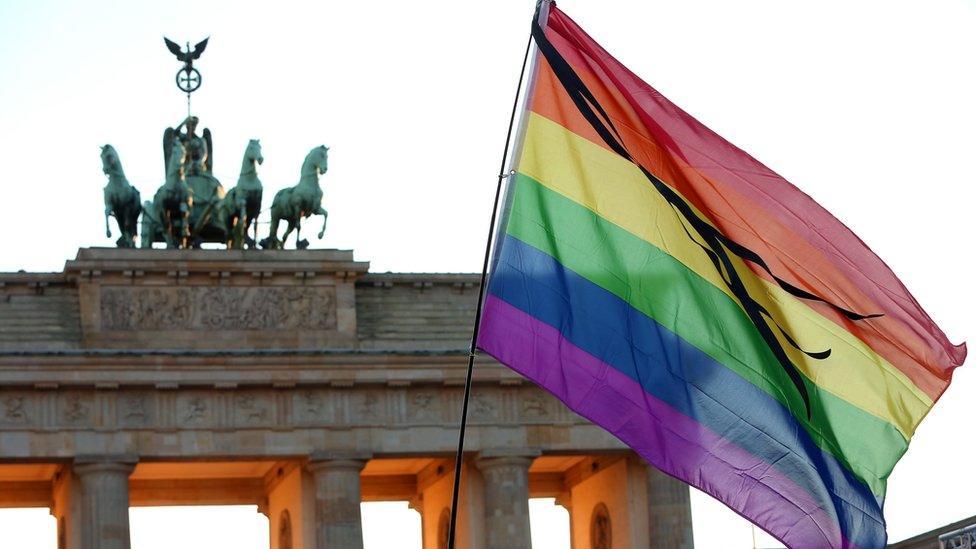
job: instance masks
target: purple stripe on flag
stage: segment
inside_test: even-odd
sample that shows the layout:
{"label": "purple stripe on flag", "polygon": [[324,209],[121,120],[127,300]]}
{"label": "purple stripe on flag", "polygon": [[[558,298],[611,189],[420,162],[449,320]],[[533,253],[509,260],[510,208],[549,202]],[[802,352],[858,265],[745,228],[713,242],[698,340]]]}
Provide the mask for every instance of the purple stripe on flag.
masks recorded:
{"label": "purple stripe on flag", "polygon": [[788,532],[781,541],[791,547],[855,547],[842,534],[835,517],[802,488],[767,462],[736,445],[649,394],[635,381],[565,340],[557,330],[490,294],[486,300],[478,342],[480,348],[552,393],[576,412],[608,430],[656,467],[716,497],[741,514],[769,531]]}

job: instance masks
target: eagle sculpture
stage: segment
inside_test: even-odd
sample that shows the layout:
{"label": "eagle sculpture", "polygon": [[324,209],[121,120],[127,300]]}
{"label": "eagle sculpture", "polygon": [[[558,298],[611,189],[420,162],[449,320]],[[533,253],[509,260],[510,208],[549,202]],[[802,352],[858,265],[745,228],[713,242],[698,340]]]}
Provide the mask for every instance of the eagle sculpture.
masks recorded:
{"label": "eagle sculpture", "polygon": [[193,60],[199,59],[206,47],[209,37],[198,43],[194,47],[194,48],[191,52],[188,45],[187,51],[183,51],[179,45],[165,37],[163,38],[169,50],[176,56],[178,60],[185,63],[188,67],[192,67]]}

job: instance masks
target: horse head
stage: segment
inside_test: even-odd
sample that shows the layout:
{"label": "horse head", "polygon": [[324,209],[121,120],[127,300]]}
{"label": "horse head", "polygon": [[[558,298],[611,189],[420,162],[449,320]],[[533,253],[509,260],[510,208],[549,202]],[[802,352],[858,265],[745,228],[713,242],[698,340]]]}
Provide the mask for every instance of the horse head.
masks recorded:
{"label": "horse head", "polygon": [[245,151],[245,161],[250,162],[255,162],[260,165],[263,164],[263,157],[261,145],[259,139],[251,139]]}
{"label": "horse head", "polygon": [[107,175],[122,175],[122,170],[121,163],[117,153],[113,146],[109,144],[101,146],[101,159],[103,167],[103,172]]}
{"label": "horse head", "polygon": [[313,149],[310,152],[306,157],[305,164],[307,166],[313,167],[317,175],[321,175],[325,174],[328,168],[328,147],[321,145]]}
{"label": "horse head", "polygon": [[186,159],[186,150],[180,139],[173,139],[172,148],[167,168],[167,183],[171,180],[179,180],[183,178],[183,166]]}

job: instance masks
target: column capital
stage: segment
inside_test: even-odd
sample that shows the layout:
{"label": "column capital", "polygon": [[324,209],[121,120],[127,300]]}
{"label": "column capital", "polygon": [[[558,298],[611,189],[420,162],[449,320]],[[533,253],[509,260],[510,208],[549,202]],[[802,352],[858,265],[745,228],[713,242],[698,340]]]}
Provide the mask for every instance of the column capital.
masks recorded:
{"label": "column capital", "polygon": [[357,451],[330,450],[328,451],[316,451],[309,455],[306,467],[310,472],[315,472],[321,470],[346,469],[355,469],[357,472],[362,470],[366,464],[372,457],[371,452]]}
{"label": "column capital", "polygon": [[78,488],[80,519],[74,523],[78,530],[78,543],[80,549],[130,549],[129,530],[129,477],[136,465],[137,456],[129,454],[117,454],[115,455],[84,455],[76,457],[72,469],[79,481]]}
{"label": "column capital", "polygon": [[363,545],[360,505],[361,501],[360,472],[371,457],[371,453],[352,451],[328,451],[312,453],[306,466],[314,478],[316,507],[315,513],[316,549],[362,549]]}
{"label": "column capital", "polygon": [[526,467],[530,466],[534,459],[540,456],[541,452],[537,449],[527,448],[490,448],[482,451],[477,454],[474,462],[478,469],[484,471],[488,469],[501,466],[522,466]]}
{"label": "column capital", "polygon": [[72,468],[73,472],[80,476],[97,472],[115,472],[129,474],[132,472],[138,462],[138,456],[134,454],[113,454],[111,455],[80,455],[75,457]]}
{"label": "column capital", "polygon": [[541,454],[538,450],[523,448],[486,449],[478,454],[475,463],[484,478],[484,514],[486,541],[485,549],[531,548],[531,543],[528,502],[529,498],[529,469],[534,459]]}

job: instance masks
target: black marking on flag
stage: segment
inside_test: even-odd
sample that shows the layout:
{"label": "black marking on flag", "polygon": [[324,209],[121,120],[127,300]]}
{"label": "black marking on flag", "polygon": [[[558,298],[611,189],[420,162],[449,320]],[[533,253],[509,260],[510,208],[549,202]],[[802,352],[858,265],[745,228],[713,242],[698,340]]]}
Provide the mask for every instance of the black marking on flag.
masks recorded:
{"label": "black marking on flag", "polygon": [[[864,315],[847,310],[791,284],[775,275],[759,254],[734,241],[696,214],[690,205],[675,191],[635,160],[623,144],[623,140],[606,111],[569,64],[547,38],[539,23],[537,15],[533,22],[533,37],[541,52],[581,114],[612,150],[637,166],[682,219],[682,225],[691,240],[703,249],[732,293],[742,305],[745,312],[796,388],[804,404],[808,420],[812,417],[810,398],[803,376],[788,355],[768,323],[762,317],[767,317],[792,347],[817,360],[823,360],[830,356],[832,350],[813,352],[804,350],[775,319],[770,312],[752,297],[734,266],[729,252],[760,267],[772,277],[780,287],[795,297],[825,303],[849,319],[856,321],[884,316],[880,314]],[[699,242],[686,227],[686,222],[698,233],[704,243]]]}

